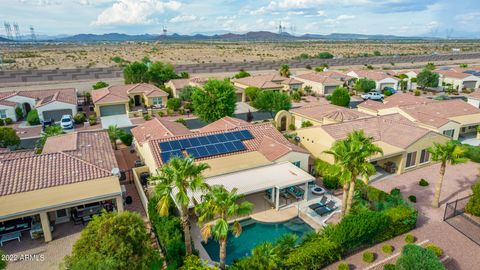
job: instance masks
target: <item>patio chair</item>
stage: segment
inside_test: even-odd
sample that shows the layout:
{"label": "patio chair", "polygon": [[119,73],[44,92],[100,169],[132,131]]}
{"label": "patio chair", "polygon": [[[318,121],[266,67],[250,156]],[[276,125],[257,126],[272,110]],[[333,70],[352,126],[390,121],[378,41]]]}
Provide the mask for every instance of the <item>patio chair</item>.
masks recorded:
{"label": "patio chair", "polygon": [[328,199],[326,196],[323,196],[319,202],[309,205],[309,208],[313,210],[317,209],[317,208],[325,206],[326,203]]}
{"label": "patio chair", "polygon": [[335,211],[337,208],[334,201],[329,201],[325,206],[318,208],[314,210],[318,215],[322,216],[331,212]]}

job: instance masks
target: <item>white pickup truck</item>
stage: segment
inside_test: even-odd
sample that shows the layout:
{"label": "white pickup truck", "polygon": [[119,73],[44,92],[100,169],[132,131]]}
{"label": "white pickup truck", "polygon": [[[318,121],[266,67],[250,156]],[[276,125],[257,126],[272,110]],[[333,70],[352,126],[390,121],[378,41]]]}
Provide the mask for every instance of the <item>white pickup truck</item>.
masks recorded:
{"label": "white pickup truck", "polygon": [[379,93],[380,92],[373,91],[365,94],[362,94],[361,97],[364,100],[369,100],[367,99],[374,100],[382,100],[384,97],[384,95]]}

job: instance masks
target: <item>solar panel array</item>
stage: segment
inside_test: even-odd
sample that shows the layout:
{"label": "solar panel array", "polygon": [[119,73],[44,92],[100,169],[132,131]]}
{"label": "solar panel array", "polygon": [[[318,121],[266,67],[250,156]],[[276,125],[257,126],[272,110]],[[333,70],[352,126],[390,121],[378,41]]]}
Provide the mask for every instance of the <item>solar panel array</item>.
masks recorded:
{"label": "solar panel array", "polygon": [[241,131],[236,131],[190,138],[176,140],[163,142],[160,143],[161,154],[161,158],[164,163],[166,163],[173,157],[183,157],[182,150],[185,150],[192,158],[200,158],[217,155],[230,153],[245,150],[246,148],[242,141],[254,138],[250,131],[246,130]]}

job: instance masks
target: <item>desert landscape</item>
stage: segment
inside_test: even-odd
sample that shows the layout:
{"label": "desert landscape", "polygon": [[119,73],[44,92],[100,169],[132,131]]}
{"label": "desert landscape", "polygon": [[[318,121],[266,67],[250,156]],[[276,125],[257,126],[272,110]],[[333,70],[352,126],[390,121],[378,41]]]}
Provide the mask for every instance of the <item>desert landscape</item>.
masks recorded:
{"label": "desert landscape", "polygon": [[472,41],[335,41],[312,41],[300,42],[295,42],[141,42],[107,43],[52,43],[4,45],[0,50],[4,63],[3,70],[60,69],[83,68],[118,66],[147,57],[153,61],[157,60],[174,64],[192,64],[255,61],[283,60],[298,57],[302,54],[313,56],[321,52],[329,52],[338,57],[357,57],[377,55],[408,55],[442,53],[451,53],[453,48],[463,52],[480,51],[480,43]]}

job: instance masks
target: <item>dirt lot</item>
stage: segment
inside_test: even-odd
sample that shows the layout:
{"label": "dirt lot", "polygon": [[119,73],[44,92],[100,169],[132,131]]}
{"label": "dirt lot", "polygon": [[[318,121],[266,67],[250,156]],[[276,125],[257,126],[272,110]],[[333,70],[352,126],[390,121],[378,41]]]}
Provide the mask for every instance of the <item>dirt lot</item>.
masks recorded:
{"label": "dirt lot", "polygon": [[384,42],[364,41],[346,42],[319,41],[315,42],[285,42],[279,43],[255,42],[232,42],[228,43],[212,42],[195,42],[173,43],[149,42],[131,42],[112,44],[61,44],[55,43],[36,45],[21,45],[1,46],[0,53],[3,57],[5,63],[12,62],[4,65],[6,69],[24,70],[29,69],[61,69],[95,67],[107,67],[119,65],[111,57],[117,57],[127,61],[139,60],[146,56],[152,60],[158,60],[175,64],[210,63],[277,60],[290,59],[304,53],[311,55],[315,55],[323,51],[329,51],[337,57],[354,57],[360,54],[365,54],[373,55],[376,50],[382,55],[429,54],[434,52],[441,53],[451,53],[453,48],[459,48],[462,52],[480,51],[480,43],[468,41],[444,42]]}

